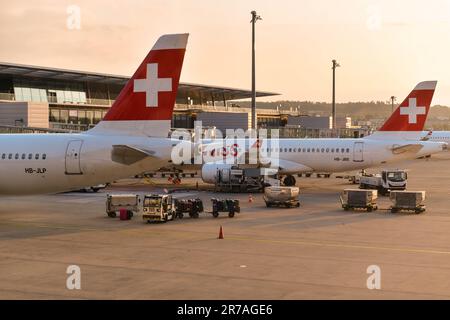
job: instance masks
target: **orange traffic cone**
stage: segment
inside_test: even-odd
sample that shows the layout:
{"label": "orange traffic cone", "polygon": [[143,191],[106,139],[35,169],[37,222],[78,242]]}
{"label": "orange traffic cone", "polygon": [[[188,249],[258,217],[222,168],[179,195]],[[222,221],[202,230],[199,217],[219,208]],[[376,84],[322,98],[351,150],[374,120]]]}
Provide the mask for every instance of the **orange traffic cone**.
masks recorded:
{"label": "orange traffic cone", "polygon": [[251,194],[250,194],[248,198],[248,202],[251,203],[253,202],[253,198]]}
{"label": "orange traffic cone", "polygon": [[218,239],[224,239],[223,233],[223,229],[221,225],[220,227]]}

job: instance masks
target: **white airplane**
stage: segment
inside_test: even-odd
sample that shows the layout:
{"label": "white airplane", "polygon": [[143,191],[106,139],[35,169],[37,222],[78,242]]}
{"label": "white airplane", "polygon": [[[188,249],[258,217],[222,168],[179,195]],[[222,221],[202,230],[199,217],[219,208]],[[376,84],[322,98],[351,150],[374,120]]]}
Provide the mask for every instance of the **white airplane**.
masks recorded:
{"label": "white airplane", "polygon": [[[329,173],[365,169],[387,163],[408,159],[414,159],[443,151],[448,145],[443,142],[421,141],[422,132],[428,113],[437,82],[433,81],[420,82],[385,123],[380,130],[367,137],[355,139],[280,139],[276,140],[268,139],[256,142],[252,147],[259,147],[260,158],[272,168],[277,169],[279,175],[285,176],[284,185],[295,185],[296,181],[293,175],[305,172],[325,172]],[[226,161],[220,161],[220,157],[230,158],[230,154],[236,158],[240,158],[249,152],[249,139],[226,140],[225,145],[214,143],[203,146],[206,153],[216,157],[217,161],[211,161],[202,166],[202,180],[207,183],[215,183],[218,169],[231,168],[232,164]]]}
{"label": "white airplane", "polygon": [[81,134],[0,134],[0,194],[13,194],[17,195],[62,192],[100,184],[135,175],[145,171],[154,170],[170,163],[172,146],[181,142],[167,138],[170,130],[172,115],[188,38],[188,34],[174,34],[161,36],[121,92],[104,119],[93,129]]}
{"label": "white airplane", "polygon": [[435,131],[429,130],[431,131],[423,131],[422,134],[422,140],[426,141],[443,142],[450,143],[450,131]]}

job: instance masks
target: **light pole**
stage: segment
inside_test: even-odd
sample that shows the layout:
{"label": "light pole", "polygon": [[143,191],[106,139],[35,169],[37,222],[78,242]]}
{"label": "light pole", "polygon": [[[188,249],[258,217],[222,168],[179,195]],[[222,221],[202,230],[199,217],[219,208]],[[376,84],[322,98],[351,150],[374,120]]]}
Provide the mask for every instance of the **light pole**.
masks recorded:
{"label": "light pole", "polygon": [[257,123],[256,114],[256,97],[255,76],[255,25],[258,20],[262,20],[262,18],[258,15],[257,15],[256,11],[251,11],[252,19],[251,21],[252,25],[252,100],[251,104],[252,112],[252,129],[256,130]]}
{"label": "light pole", "polygon": [[391,101],[392,105],[391,109],[392,108],[391,112],[392,114],[394,110],[394,106],[396,98],[395,96],[391,96]]}
{"label": "light pole", "polygon": [[336,111],[335,92],[335,72],[337,67],[340,67],[340,65],[337,61],[333,59],[332,62],[333,77],[332,90],[332,129],[336,129]]}

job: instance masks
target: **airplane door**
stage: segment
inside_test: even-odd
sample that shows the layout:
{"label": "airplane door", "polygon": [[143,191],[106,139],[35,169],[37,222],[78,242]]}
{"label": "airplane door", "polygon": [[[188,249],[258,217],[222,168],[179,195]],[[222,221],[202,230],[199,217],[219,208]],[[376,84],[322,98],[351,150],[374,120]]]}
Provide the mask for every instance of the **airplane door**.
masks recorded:
{"label": "airplane door", "polygon": [[363,154],[364,152],[364,142],[355,142],[354,144],[353,157],[353,161],[356,162],[363,162],[364,160]]}
{"label": "airplane door", "polygon": [[81,170],[80,161],[80,155],[81,149],[83,142],[82,140],[73,140],[69,142],[66,150],[65,163],[66,174],[70,174],[73,175],[78,174],[82,174]]}

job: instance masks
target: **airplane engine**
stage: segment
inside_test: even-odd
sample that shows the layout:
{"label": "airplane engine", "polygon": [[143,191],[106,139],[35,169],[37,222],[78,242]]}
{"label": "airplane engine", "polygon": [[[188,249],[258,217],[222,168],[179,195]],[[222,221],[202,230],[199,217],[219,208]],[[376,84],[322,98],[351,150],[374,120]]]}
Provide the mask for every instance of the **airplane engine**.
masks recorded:
{"label": "airplane engine", "polygon": [[[201,175],[203,182],[211,184],[215,184],[216,183],[219,172],[226,172],[227,170],[231,170],[231,169],[233,165],[231,164],[216,164],[212,163],[210,164],[204,164],[202,167],[201,171]],[[224,177],[229,175],[224,174]]]}

